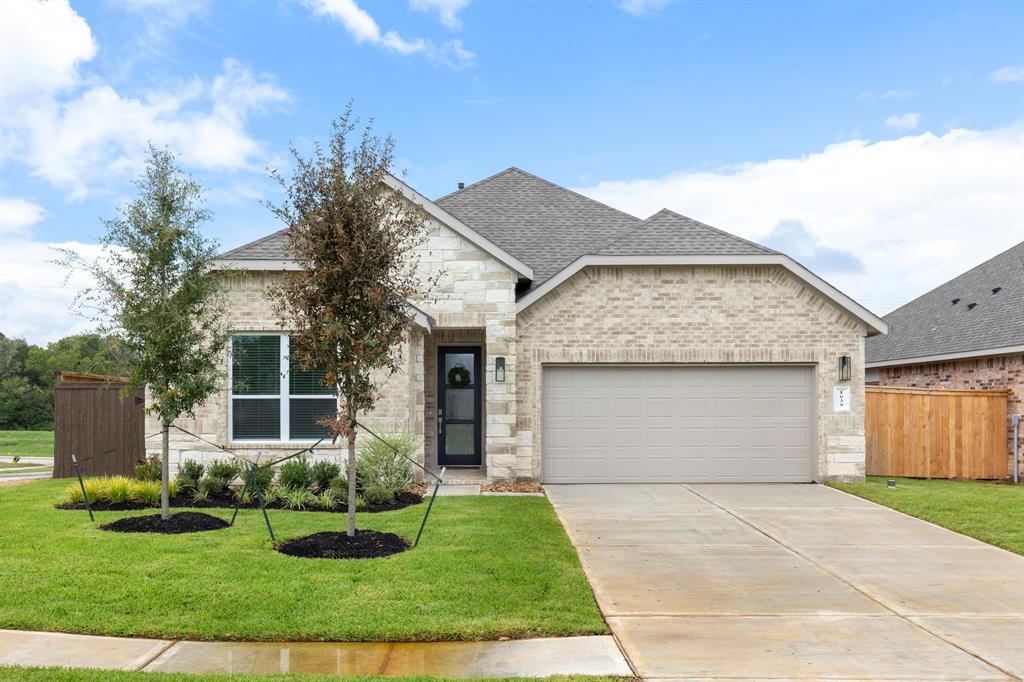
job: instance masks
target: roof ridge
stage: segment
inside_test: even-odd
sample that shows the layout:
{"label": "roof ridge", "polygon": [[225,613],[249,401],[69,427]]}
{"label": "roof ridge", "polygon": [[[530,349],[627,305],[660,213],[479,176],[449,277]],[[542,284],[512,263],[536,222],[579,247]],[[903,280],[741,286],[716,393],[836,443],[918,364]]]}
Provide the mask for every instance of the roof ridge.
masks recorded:
{"label": "roof ridge", "polygon": [[633,215],[571,189],[557,184],[552,181],[516,167],[511,167],[507,170],[514,170],[551,186],[557,189],[567,192],[590,202],[612,210],[613,211],[634,220],[642,220],[638,217]]}
{"label": "roof ridge", "polygon": [[440,202],[454,195],[472,188],[494,179],[512,171],[519,170],[519,169],[513,166],[511,166],[505,169],[467,185],[461,189],[457,189],[436,199],[432,200],[436,203]]}
{"label": "roof ridge", "polygon": [[658,213],[666,212],[680,218],[691,221],[717,233],[740,241],[770,253],[782,253],[780,252],[748,239],[739,236],[732,233],[707,224],[667,208],[663,208]]}
{"label": "roof ridge", "polygon": [[227,257],[243,249],[261,244],[275,237],[288,231],[289,228],[282,228],[261,238],[245,243],[227,251],[215,257],[218,259]]}
{"label": "roof ridge", "polygon": [[1024,246],[1024,240],[1002,251],[997,254],[941,283],[886,314],[883,319],[888,318],[903,309],[913,304],[941,288],[951,284],[957,280],[1018,248]]}
{"label": "roof ridge", "polygon": [[629,236],[634,234],[668,209],[663,208],[658,211],[647,218],[642,220],[633,228],[603,245],[597,251],[598,254],[611,247],[615,244]]}

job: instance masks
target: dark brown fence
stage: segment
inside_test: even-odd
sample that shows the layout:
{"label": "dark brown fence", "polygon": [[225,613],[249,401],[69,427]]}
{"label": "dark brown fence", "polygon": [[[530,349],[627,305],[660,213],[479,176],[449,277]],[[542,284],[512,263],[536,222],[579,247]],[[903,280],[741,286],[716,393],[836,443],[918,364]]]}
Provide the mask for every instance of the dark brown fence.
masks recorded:
{"label": "dark brown fence", "polygon": [[77,456],[83,475],[133,475],[136,462],[145,456],[144,411],[144,396],[141,390],[122,399],[122,392],[128,382],[125,378],[64,372],[60,372],[55,381],[55,420],[53,477],[59,478],[75,476],[70,456],[73,452]]}
{"label": "dark brown fence", "polygon": [[868,475],[932,478],[999,479],[1008,475],[1008,460],[1006,431],[1007,391],[978,391],[884,387],[868,386],[866,390],[865,417],[866,447],[866,467]]}

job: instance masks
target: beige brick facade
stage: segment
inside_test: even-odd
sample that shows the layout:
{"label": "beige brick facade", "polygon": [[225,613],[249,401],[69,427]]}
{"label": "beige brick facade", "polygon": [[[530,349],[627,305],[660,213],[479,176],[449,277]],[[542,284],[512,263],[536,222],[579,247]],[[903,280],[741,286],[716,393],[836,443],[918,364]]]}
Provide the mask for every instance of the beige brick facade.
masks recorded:
{"label": "beige brick facade", "polygon": [[1013,432],[1012,427],[1012,415],[1024,413],[1024,354],[1009,355],[912,365],[878,368],[878,382],[880,386],[935,388],[970,390],[1008,390],[1006,421],[1008,454],[1008,470],[1012,471]]}
{"label": "beige brick facade", "polygon": [[[415,303],[437,321],[431,334],[413,326],[403,346],[401,370],[387,379],[375,411],[362,419],[375,430],[415,434],[421,463],[436,465],[436,354],[439,344],[481,345],[485,381],[484,464],[488,478],[542,477],[541,380],[544,363],[796,363],[816,367],[817,412],[816,425],[818,479],[856,479],[864,474],[863,391],[863,324],[778,266],[644,266],[590,267],[578,273],[516,317],[515,272],[445,226],[434,223],[431,236],[419,254],[424,271],[443,272],[434,299]],[[232,331],[280,332],[279,322],[265,291],[283,273],[251,272],[225,280]],[[282,454],[300,447],[294,443],[231,443],[228,435],[228,392],[226,384],[190,419],[179,420],[179,425],[208,440],[247,454]],[[842,355],[853,356],[852,412],[833,413],[832,391],[837,382],[837,358]],[[185,458],[208,460],[225,456],[214,447],[179,432],[172,432],[172,466]],[[506,381],[495,381],[494,357],[506,357]],[[156,433],[160,427],[149,417],[146,433]],[[334,457],[339,450],[319,449],[317,456]],[[159,448],[158,438],[148,442],[151,452]]]}
{"label": "beige brick facade", "polygon": [[[863,478],[865,457],[863,417],[863,349],[864,325],[778,266],[723,267],[719,266],[627,267],[594,267],[583,270],[521,313],[518,320],[519,366],[517,377],[519,396],[517,470],[541,477],[541,375],[545,363],[791,363],[812,365],[816,367],[818,480]],[[837,384],[838,358],[844,354],[853,357],[852,411],[836,414],[833,409],[833,389]]]}

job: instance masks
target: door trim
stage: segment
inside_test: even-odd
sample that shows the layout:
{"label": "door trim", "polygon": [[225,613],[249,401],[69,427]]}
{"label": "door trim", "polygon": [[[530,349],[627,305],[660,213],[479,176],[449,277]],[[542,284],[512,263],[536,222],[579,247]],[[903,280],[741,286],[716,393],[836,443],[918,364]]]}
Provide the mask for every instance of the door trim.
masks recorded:
{"label": "door trim", "polygon": [[[483,459],[483,431],[484,421],[483,417],[484,403],[483,398],[486,385],[486,378],[483,374],[483,349],[482,345],[454,344],[446,344],[437,346],[436,409],[437,413],[436,438],[436,458],[439,466],[458,466],[481,467]],[[475,384],[473,388],[475,408],[473,422],[466,420],[460,423],[473,423],[475,428],[474,455],[449,455],[445,453],[444,429],[447,422],[444,416],[446,397],[445,355],[450,353],[473,354]]]}

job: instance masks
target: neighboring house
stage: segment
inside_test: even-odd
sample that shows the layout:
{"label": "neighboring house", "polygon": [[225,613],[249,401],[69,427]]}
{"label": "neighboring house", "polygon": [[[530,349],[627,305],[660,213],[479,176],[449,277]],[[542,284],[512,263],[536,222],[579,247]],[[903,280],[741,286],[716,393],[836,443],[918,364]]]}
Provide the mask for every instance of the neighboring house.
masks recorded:
{"label": "neighboring house", "polygon": [[[886,323],[787,256],[664,209],[643,221],[513,167],[432,202],[393,177],[387,183],[428,212],[431,234],[419,253],[423,267],[442,273],[435,301],[416,301],[402,355],[402,371],[388,380],[376,409],[363,420],[377,430],[412,432],[426,467],[472,467],[488,479],[535,478],[548,482],[792,481],[862,478],[865,472],[863,338],[885,331]],[[280,231],[221,255],[222,266],[243,272],[227,280],[232,331],[228,385],[182,426],[212,441],[249,454],[290,452],[319,437],[318,417],[335,407],[313,376],[288,368],[288,341],[265,294],[268,285],[296,267],[286,254],[286,235]],[[217,457],[217,450],[180,433],[173,433],[172,459]],[[320,447],[318,456],[338,451]]]}
{"label": "neighboring house", "polygon": [[991,389],[1008,390],[1007,436],[1009,450],[1012,454],[1012,415],[1024,412],[1024,246],[1023,242],[900,307],[883,318],[890,327],[887,336],[870,338],[866,346],[866,381],[875,385],[978,390]]}

